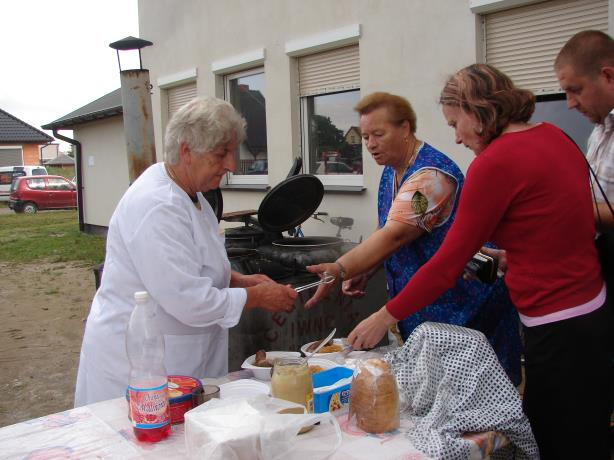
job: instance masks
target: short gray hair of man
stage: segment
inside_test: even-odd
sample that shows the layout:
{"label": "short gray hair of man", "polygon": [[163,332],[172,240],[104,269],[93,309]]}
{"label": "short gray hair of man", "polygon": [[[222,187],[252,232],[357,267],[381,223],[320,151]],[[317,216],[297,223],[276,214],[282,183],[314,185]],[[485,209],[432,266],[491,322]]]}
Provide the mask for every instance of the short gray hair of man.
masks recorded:
{"label": "short gray hair of man", "polygon": [[214,97],[200,97],[192,100],[184,105],[173,115],[166,128],[165,141],[165,161],[173,165],[178,164],[180,144],[185,143],[195,154],[202,155],[212,150],[218,146],[232,141],[235,136],[240,144],[246,137],[246,123],[243,117],[236,111],[232,105],[225,101]]}

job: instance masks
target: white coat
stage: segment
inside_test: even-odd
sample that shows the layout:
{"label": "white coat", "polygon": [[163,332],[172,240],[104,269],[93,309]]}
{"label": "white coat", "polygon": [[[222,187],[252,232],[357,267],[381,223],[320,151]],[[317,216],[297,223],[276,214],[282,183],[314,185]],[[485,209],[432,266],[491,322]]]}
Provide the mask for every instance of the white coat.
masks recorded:
{"label": "white coat", "polygon": [[162,162],[148,168],[130,187],[120,201],[111,219],[107,236],[106,255],[100,288],[95,295],[87,321],[81,350],[75,397],[75,407],[124,395],[128,383],[129,365],[125,349],[125,332],[134,305],[133,292],[147,290],[158,305],[159,325],[165,337],[165,363],[169,375],[187,375],[199,378],[223,376],[228,372],[228,328],[238,324],[247,296],[243,288],[229,288],[231,270],[224,246],[224,237],[219,233],[217,219],[211,207],[199,192],[198,197],[202,210],[198,210],[187,194],[169,178]]}

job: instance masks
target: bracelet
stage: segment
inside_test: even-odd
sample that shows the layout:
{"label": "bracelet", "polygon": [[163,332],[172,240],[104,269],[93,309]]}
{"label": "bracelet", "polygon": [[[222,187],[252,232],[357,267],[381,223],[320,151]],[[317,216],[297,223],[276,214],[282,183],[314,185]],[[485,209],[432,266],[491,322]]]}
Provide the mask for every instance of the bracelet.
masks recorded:
{"label": "bracelet", "polygon": [[339,275],[341,280],[344,280],[346,277],[347,272],[342,263],[337,260],[338,261],[335,261],[336,264],[339,268]]}

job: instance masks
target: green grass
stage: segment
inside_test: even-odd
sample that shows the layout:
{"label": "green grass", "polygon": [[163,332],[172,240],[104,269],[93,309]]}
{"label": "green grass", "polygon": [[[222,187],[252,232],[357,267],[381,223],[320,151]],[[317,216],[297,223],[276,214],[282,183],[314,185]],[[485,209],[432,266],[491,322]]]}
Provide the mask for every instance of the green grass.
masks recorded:
{"label": "green grass", "polygon": [[57,167],[47,166],[46,168],[50,176],[51,175],[57,175],[62,176],[70,180],[72,180],[75,175],[76,175],[74,167],[63,168]]}
{"label": "green grass", "polygon": [[79,232],[77,211],[52,211],[33,214],[0,214],[0,261],[11,262],[33,262],[41,260],[52,262],[81,262],[87,265],[95,266],[104,260],[105,237],[89,235]]}

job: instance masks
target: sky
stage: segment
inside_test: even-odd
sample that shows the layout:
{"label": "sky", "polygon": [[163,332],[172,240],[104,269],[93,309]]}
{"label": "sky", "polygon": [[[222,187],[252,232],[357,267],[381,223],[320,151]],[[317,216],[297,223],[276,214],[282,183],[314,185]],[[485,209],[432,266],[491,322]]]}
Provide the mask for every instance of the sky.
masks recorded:
{"label": "sky", "polygon": [[[2,46],[2,71],[0,75],[0,108],[40,130],[42,125],[51,122],[83,106],[120,87],[119,72],[116,52],[108,44],[131,35],[139,37],[137,0],[107,0],[103,2],[90,0],[0,0],[2,11],[2,25],[0,29],[0,42]],[[59,131],[64,135],[72,138],[72,131]],[[60,150],[66,150],[67,144],[60,142]],[[52,131],[45,132],[52,136]]]}

